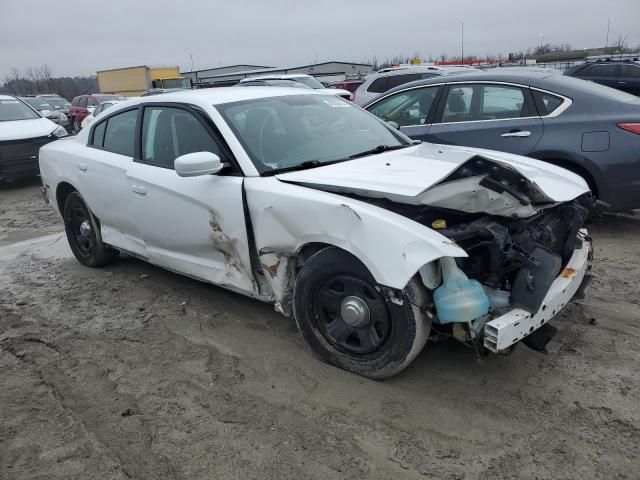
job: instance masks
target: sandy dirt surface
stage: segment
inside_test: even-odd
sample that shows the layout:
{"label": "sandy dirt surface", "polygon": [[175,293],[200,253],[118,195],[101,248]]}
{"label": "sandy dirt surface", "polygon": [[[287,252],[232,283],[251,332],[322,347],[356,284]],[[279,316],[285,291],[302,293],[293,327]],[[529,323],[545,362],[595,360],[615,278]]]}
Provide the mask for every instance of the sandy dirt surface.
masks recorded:
{"label": "sandy dirt surface", "polygon": [[590,226],[595,242],[595,279],[586,300],[569,305],[553,323],[559,330],[546,356],[519,345],[511,356],[492,356],[477,364],[472,352],[456,343],[430,344],[407,371],[386,382],[369,381],[319,362],[306,347],[293,322],[274,312],[271,306],[128,259],[102,269],[87,269],[72,258],[58,217],[38,199],[37,181],[0,188],[0,479],[393,479],[637,479],[640,463],[640,219],[632,215],[599,217]]}

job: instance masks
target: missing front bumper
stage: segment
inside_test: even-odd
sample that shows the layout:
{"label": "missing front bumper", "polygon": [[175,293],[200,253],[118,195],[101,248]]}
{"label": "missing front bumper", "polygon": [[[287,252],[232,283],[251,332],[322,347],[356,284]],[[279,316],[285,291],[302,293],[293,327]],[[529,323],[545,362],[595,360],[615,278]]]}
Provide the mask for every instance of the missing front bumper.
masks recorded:
{"label": "missing front bumper", "polygon": [[539,310],[534,315],[520,308],[516,308],[486,323],[484,327],[484,347],[496,353],[503,351],[526,337],[549,321],[568,303],[573,299],[576,294],[584,290],[583,284],[585,279],[587,284],[591,277],[591,273],[587,274],[590,266],[591,253],[591,244],[586,229],[580,230],[581,244],[574,252],[570,260],[560,274],[553,282],[545,297]]}

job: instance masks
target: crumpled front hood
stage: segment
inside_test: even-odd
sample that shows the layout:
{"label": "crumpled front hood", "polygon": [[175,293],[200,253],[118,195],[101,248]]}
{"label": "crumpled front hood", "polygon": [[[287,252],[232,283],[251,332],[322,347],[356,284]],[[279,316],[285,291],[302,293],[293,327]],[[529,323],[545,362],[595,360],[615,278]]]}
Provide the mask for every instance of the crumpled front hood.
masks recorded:
{"label": "crumpled front hood", "polygon": [[48,136],[58,127],[55,123],[45,118],[34,119],[13,121],[4,121],[0,122],[0,141],[20,140]]}
{"label": "crumpled front hood", "polygon": [[404,203],[429,205],[469,212],[483,212],[497,215],[526,217],[536,213],[537,209],[531,204],[546,204],[570,201],[589,190],[585,181],[580,177],[564,169],[530,158],[488,150],[424,143],[419,145],[322,167],[276,175],[279,180],[305,185],[335,192],[348,192],[376,198],[385,198]]}

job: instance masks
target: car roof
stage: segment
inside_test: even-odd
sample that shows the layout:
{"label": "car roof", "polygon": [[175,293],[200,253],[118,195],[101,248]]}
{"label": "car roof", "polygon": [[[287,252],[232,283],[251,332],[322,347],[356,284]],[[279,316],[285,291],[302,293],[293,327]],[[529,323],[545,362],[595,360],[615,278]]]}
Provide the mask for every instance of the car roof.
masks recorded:
{"label": "car roof", "polygon": [[335,97],[334,93],[327,92],[322,90],[291,88],[287,87],[275,88],[268,86],[251,86],[240,88],[233,86],[189,90],[185,90],[138,98],[127,101],[128,105],[140,103],[163,102],[179,102],[183,103],[187,102],[204,105],[218,105],[241,101],[295,95],[323,95]]}
{"label": "car roof", "polygon": [[310,75],[306,74],[267,74],[263,75],[248,77],[240,81],[240,82],[244,81],[255,80],[279,79],[307,78],[314,78]]}
{"label": "car roof", "polygon": [[0,94],[0,99],[5,100],[14,99],[19,99],[21,98],[12,95],[2,94]]}
{"label": "car roof", "polygon": [[367,80],[400,75],[405,75],[415,73],[431,73],[435,75],[442,75],[460,72],[481,72],[480,70],[464,67],[451,67],[447,66],[443,67],[439,66],[421,65],[423,66],[402,67],[379,73],[373,73],[366,76]]}

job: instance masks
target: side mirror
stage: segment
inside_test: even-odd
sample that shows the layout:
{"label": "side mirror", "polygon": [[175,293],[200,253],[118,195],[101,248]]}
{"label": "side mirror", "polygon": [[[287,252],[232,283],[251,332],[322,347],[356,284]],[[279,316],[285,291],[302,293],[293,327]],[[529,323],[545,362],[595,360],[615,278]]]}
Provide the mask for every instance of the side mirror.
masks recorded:
{"label": "side mirror", "polygon": [[400,128],[399,124],[393,121],[387,121],[386,123],[391,127],[397,130],[401,129]]}
{"label": "side mirror", "polygon": [[211,152],[203,151],[183,155],[176,158],[174,162],[174,167],[177,174],[182,177],[191,177],[215,174],[219,172],[224,166],[219,157],[219,156]]}

